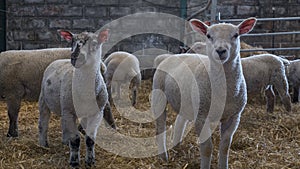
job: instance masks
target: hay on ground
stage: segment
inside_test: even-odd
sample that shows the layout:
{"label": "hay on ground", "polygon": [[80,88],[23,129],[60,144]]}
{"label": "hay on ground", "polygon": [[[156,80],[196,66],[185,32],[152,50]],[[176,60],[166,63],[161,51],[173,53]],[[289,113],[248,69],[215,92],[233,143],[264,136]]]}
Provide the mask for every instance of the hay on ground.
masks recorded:
{"label": "hay on ground", "polygon": [[[265,104],[260,100],[256,101],[254,98],[254,101],[250,101],[246,107],[241,119],[240,125],[234,137],[230,151],[229,166],[234,169],[238,168],[259,169],[299,168],[300,164],[299,158],[300,156],[300,116],[299,112],[300,108],[299,104],[293,104],[292,113],[286,113],[281,105],[276,104],[275,110],[273,114],[266,113]],[[50,148],[43,148],[38,145],[38,119],[39,115],[37,103],[22,103],[19,120],[19,130],[20,134],[19,138],[10,139],[5,136],[9,125],[8,120],[6,106],[2,101],[0,104],[0,135],[2,136],[0,140],[0,168],[11,169],[19,168],[48,169],[69,168],[68,160],[69,158],[69,148],[61,144],[61,139],[60,118],[55,115],[52,115],[49,127],[49,140]],[[185,138],[182,145],[169,150],[170,160],[168,163],[160,161],[157,157],[135,158],[123,157],[105,150],[96,145],[96,168],[128,169],[135,168],[147,169],[162,168],[182,168],[186,169],[199,168],[200,164],[199,146],[197,145],[195,135],[192,129]],[[155,135],[155,124],[152,122],[142,124],[131,121],[123,117],[113,107],[113,111],[118,128],[117,131],[122,134],[141,138]],[[151,87],[150,81],[143,81],[139,94],[137,106],[138,110],[149,110],[150,105],[148,100]],[[213,168],[217,168],[217,161],[219,137],[219,132],[217,131],[213,134],[214,151],[212,164]],[[168,125],[174,124],[175,114],[169,111],[168,116]],[[81,165],[84,167],[85,147],[82,141],[81,150]],[[126,147],[118,147],[122,150],[126,150],[132,144],[128,143]]]}

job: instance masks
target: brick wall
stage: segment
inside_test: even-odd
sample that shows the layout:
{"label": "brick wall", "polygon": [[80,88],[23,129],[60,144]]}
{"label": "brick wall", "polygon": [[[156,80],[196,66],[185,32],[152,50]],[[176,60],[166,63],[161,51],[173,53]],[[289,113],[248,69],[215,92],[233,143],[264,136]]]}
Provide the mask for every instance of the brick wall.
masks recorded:
{"label": "brick wall", "polygon": [[[57,29],[67,29],[74,32],[91,31],[96,31],[104,25],[123,16],[140,12],[162,12],[178,16],[181,16],[180,4],[180,0],[6,0],[7,22],[6,35],[7,33],[6,46],[7,50],[12,49],[31,49],[57,47],[64,47],[69,45],[64,41],[56,34]],[[217,11],[222,13],[222,18],[246,18],[251,16],[260,17],[274,17],[299,16],[300,12],[300,0],[266,0],[262,1],[256,0],[219,0],[218,4]],[[150,55],[153,50],[148,54],[146,48],[159,48],[165,51],[175,52],[179,52],[178,48],[180,44],[178,40],[164,36],[155,34],[145,34],[143,35],[137,35],[126,38],[118,43],[114,43],[113,48],[109,47],[110,52],[117,50],[123,50],[141,55]],[[289,46],[300,46],[300,39],[299,35],[292,35],[288,36],[275,36],[274,40],[270,37],[255,37],[242,38],[247,42],[253,45],[261,45],[264,47],[268,47],[272,46],[272,39],[275,43],[274,46],[286,47]],[[278,21],[274,22],[259,22],[254,32],[291,31],[299,31],[299,21],[291,21],[283,22]],[[192,0],[187,0],[187,17],[206,4],[206,1]],[[163,29],[170,23],[167,18],[162,18],[160,23],[157,29]],[[204,20],[210,19],[210,10],[208,10],[197,17]],[[195,39],[188,38],[185,42],[192,43]],[[130,22],[130,24],[140,24],[140,20]],[[126,23],[117,23],[126,29]],[[180,26],[173,26],[180,32]],[[121,37],[122,31],[118,33]],[[160,34],[160,30],[156,31]],[[163,52],[158,50],[158,53]]]}

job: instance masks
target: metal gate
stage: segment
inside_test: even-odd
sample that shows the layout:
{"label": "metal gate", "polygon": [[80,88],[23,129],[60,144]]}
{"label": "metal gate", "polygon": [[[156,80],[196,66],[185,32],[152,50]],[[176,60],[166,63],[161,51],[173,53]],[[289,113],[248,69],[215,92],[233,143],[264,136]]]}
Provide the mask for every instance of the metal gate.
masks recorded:
{"label": "metal gate", "polygon": [[[272,42],[271,42],[273,47],[271,48],[253,49],[242,49],[241,52],[245,52],[262,51],[272,51],[270,52],[277,51],[287,51],[296,50],[300,50],[300,47],[298,46],[293,47],[275,48],[274,45],[274,37]],[[245,37],[264,36],[274,36],[272,37],[279,35],[287,35],[300,34],[300,31],[293,31],[289,32],[281,32],[263,33],[252,33],[243,35],[241,35]],[[257,18],[257,21],[279,21],[284,21],[299,20],[300,22],[300,17],[283,17],[279,18]],[[221,19],[221,14],[219,13],[217,18],[217,22],[240,22],[244,20],[242,19]]]}

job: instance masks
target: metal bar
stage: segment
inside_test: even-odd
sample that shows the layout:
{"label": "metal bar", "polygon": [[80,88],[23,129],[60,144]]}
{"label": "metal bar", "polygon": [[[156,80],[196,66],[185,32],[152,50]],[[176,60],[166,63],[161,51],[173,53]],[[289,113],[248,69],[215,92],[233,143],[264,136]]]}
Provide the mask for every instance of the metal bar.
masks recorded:
{"label": "metal bar", "polygon": [[212,0],[211,11],[211,23],[217,23],[218,22],[217,19],[217,0]]}
{"label": "metal bar", "polygon": [[300,34],[300,31],[294,31],[290,32],[281,32],[267,33],[256,33],[248,34],[240,35],[245,37],[254,36],[267,36],[282,35],[287,35],[296,34]]}
{"label": "metal bar", "polygon": [[[296,20],[300,20],[300,17],[282,17],[278,18],[256,18],[258,22],[259,21],[285,21]],[[221,22],[240,22],[244,20],[245,19],[221,19],[221,16],[219,12],[218,17],[218,21]]]}
{"label": "metal bar", "polygon": [[187,0],[181,0],[180,3],[180,15],[182,19],[186,19],[187,17]]}
{"label": "metal bar", "polygon": [[275,51],[290,50],[300,50],[300,47],[289,47],[287,48],[269,48],[255,49],[241,49],[240,52],[247,52],[262,51]]}
{"label": "metal bar", "polygon": [[[187,0],[180,0],[180,16],[184,21],[187,17]],[[183,24],[179,27],[181,27],[180,30],[180,45],[183,46],[184,38],[185,31],[186,25],[185,25],[186,23],[184,22],[180,24]]]}
{"label": "metal bar", "polygon": [[1,9],[0,16],[0,52],[5,51],[6,49],[6,13],[2,11],[6,11],[6,4],[5,6],[6,2],[7,1],[1,1],[0,4],[0,11]]}
{"label": "metal bar", "polygon": [[[282,32],[264,33],[256,33],[241,35],[241,36],[245,37],[262,36],[272,36],[274,37],[276,35],[285,35],[300,34],[300,31],[295,31],[291,32]],[[271,48],[253,49],[243,49],[239,50],[242,52],[246,52],[263,51],[275,51],[292,50],[300,50],[300,47],[289,47],[285,48]],[[296,20],[300,20],[300,17],[283,17],[281,18],[257,18],[257,21],[285,21]],[[221,15],[222,14],[218,13],[218,18],[216,19],[220,22],[240,22],[244,20],[245,19],[221,19]]]}

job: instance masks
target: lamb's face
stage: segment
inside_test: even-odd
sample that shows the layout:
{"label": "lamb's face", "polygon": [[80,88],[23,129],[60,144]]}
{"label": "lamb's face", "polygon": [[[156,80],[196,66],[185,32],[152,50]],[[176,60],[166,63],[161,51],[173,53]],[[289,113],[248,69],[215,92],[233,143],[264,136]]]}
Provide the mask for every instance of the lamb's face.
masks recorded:
{"label": "lamb's face", "polygon": [[238,29],[236,26],[229,24],[219,24],[211,27],[207,30],[207,35],[206,33],[207,41],[206,39],[207,46],[206,51],[207,49],[207,53],[211,58],[212,59],[216,61],[221,61],[219,62],[224,63],[230,59],[235,59],[229,57],[236,57],[237,55],[237,46],[239,46],[239,38]]}
{"label": "lamb's face", "polygon": [[206,51],[211,60],[216,61],[221,61],[218,63],[224,63],[235,58],[240,56],[239,52],[240,48],[240,44],[239,37],[240,35],[245,34],[251,31],[256,23],[256,19],[254,18],[248,18],[241,23],[237,26],[230,24],[225,24],[225,23],[208,26],[207,24],[196,19],[191,19],[190,24],[194,30],[206,36]]}
{"label": "lamb's face", "polygon": [[75,68],[79,68],[80,67],[86,63],[88,59],[88,57],[96,56],[97,53],[96,53],[100,45],[99,44],[97,40],[97,36],[95,34],[91,33],[83,32],[84,33],[77,34],[73,36],[72,45],[71,63]]}
{"label": "lamb's face", "polygon": [[89,60],[91,61],[88,63],[95,63],[97,59],[101,58],[101,53],[100,48],[101,50],[101,44],[108,40],[109,31],[110,30],[106,29],[99,32],[100,33],[95,33],[83,32],[79,34],[74,34],[68,31],[58,30],[58,32],[61,36],[63,38],[69,42],[73,42],[72,43],[71,64],[76,68],[78,68],[85,64]]}

